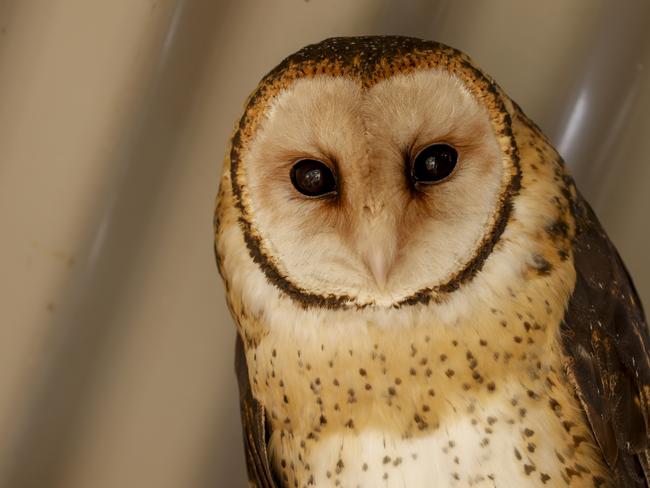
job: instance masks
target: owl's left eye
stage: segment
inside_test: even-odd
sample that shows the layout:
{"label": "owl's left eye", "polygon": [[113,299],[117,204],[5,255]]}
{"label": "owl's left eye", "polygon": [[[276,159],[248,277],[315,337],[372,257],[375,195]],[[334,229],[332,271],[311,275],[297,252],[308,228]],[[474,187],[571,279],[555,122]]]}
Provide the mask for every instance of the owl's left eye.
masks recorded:
{"label": "owl's left eye", "polygon": [[337,189],[336,179],[332,170],[322,161],[310,159],[302,159],[295,163],[291,170],[290,175],[292,183],[299,192],[307,196],[314,197],[335,194]]}
{"label": "owl's left eye", "polygon": [[437,183],[447,178],[453,171],[456,165],[458,156],[457,151],[450,145],[437,143],[426,147],[419,152],[415,157],[412,163],[411,170],[411,177],[414,183],[427,184],[432,184]]}

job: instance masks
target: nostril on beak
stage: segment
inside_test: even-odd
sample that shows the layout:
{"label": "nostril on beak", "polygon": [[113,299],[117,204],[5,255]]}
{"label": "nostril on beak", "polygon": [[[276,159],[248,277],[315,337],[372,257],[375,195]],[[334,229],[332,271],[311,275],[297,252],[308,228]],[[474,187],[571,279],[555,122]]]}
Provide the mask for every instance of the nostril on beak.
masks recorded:
{"label": "nostril on beak", "polygon": [[383,209],[383,204],[381,203],[371,203],[363,205],[363,209],[364,213],[371,214],[369,215],[373,216],[380,213]]}

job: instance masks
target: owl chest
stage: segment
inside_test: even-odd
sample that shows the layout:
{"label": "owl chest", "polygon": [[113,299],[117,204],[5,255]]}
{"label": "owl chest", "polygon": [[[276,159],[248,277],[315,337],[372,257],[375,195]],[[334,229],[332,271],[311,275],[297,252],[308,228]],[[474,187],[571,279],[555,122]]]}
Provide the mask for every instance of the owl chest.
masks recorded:
{"label": "owl chest", "polygon": [[[270,386],[258,391],[273,424],[270,448],[273,465],[287,486],[413,487],[480,486],[586,486],[592,486],[605,479],[588,430],[568,386],[552,356],[532,347],[510,348],[497,347],[483,338],[451,339],[451,348],[445,349],[425,335],[413,341],[356,345],[327,354],[329,343],[309,352],[302,348],[273,355],[273,367],[258,371],[256,383]],[[318,361],[319,351],[326,360]]]}
{"label": "owl chest", "polygon": [[305,326],[288,329],[273,328],[247,356],[254,396],[264,405],[270,422],[269,452],[274,469],[286,487],[331,486],[370,487],[491,486],[600,486],[606,477],[588,429],[552,342],[559,320],[543,307],[526,309],[501,307],[469,316],[461,323],[434,323],[427,317],[388,315],[381,326],[376,326],[375,317],[363,320],[351,317],[318,326],[318,335]]}
{"label": "owl chest", "polygon": [[575,437],[579,439],[584,433],[573,425],[573,436],[567,436],[566,429],[560,427],[557,416],[540,403],[539,408],[529,404],[525,407],[500,399],[478,403],[454,403],[457,414],[449,415],[438,424],[417,434],[405,435],[391,428],[388,420],[384,429],[380,426],[324,432],[306,440],[285,443],[281,450],[286,458],[278,467],[283,476],[287,486],[396,487],[422,488],[427,487],[496,486],[597,486],[605,480],[588,447],[585,436],[576,446]]}
{"label": "owl chest", "polygon": [[301,476],[298,487],[310,482],[315,486],[372,487],[380,486],[393,487],[519,486],[547,486],[564,485],[558,460],[553,450],[554,442],[552,438],[541,439],[537,438],[525,439],[516,422],[511,424],[503,416],[506,405],[493,404],[485,413],[491,420],[478,421],[476,416],[464,415],[442,424],[434,431],[407,439],[382,430],[365,430],[354,435],[334,434],[313,447],[309,457],[312,470],[308,477]]}

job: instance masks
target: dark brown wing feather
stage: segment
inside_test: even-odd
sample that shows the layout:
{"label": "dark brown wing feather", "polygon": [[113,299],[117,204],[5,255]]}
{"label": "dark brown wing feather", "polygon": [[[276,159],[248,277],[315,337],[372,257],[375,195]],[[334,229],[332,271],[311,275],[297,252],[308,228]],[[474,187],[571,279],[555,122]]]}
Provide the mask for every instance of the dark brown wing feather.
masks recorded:
{"label": "dark brown wing feather", "polygon": [[263,407],[254,398],[252,394],[242,340],[238,334],[236,345],[235,356],[235,366],[238,379],[241,415],[245,452],[249,481],[258,488],[275,488],[281,485],[276,481],[270,467],[267,450],[266,420]]}
{"label": "dark brown wing feather", "polygon": [[574,245],[574,260],[577,276],[576,284],[562,326],[562,341],[568,364],[568,370],[604,458],[611,470],[618,487],[650,487],[650,380],[650,333],[638,295],[623,263],[588,204],[578,194],[574,208],[576,223],[576,237]]}

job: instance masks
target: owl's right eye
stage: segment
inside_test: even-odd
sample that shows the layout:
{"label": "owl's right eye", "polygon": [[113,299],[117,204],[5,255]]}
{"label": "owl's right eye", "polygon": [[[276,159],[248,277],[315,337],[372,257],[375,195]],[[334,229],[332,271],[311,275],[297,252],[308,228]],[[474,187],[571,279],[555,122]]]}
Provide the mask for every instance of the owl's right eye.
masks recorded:
{"label": "owl's right eye", "polygon": [[296,162],[291,169],[290,175],[293,186],[301,193],[307,196],[314,197],[336,194],[337,189],[337,183],[336,178],[332,170],[326,164],[321,161],[310,159],[303,159]]}

